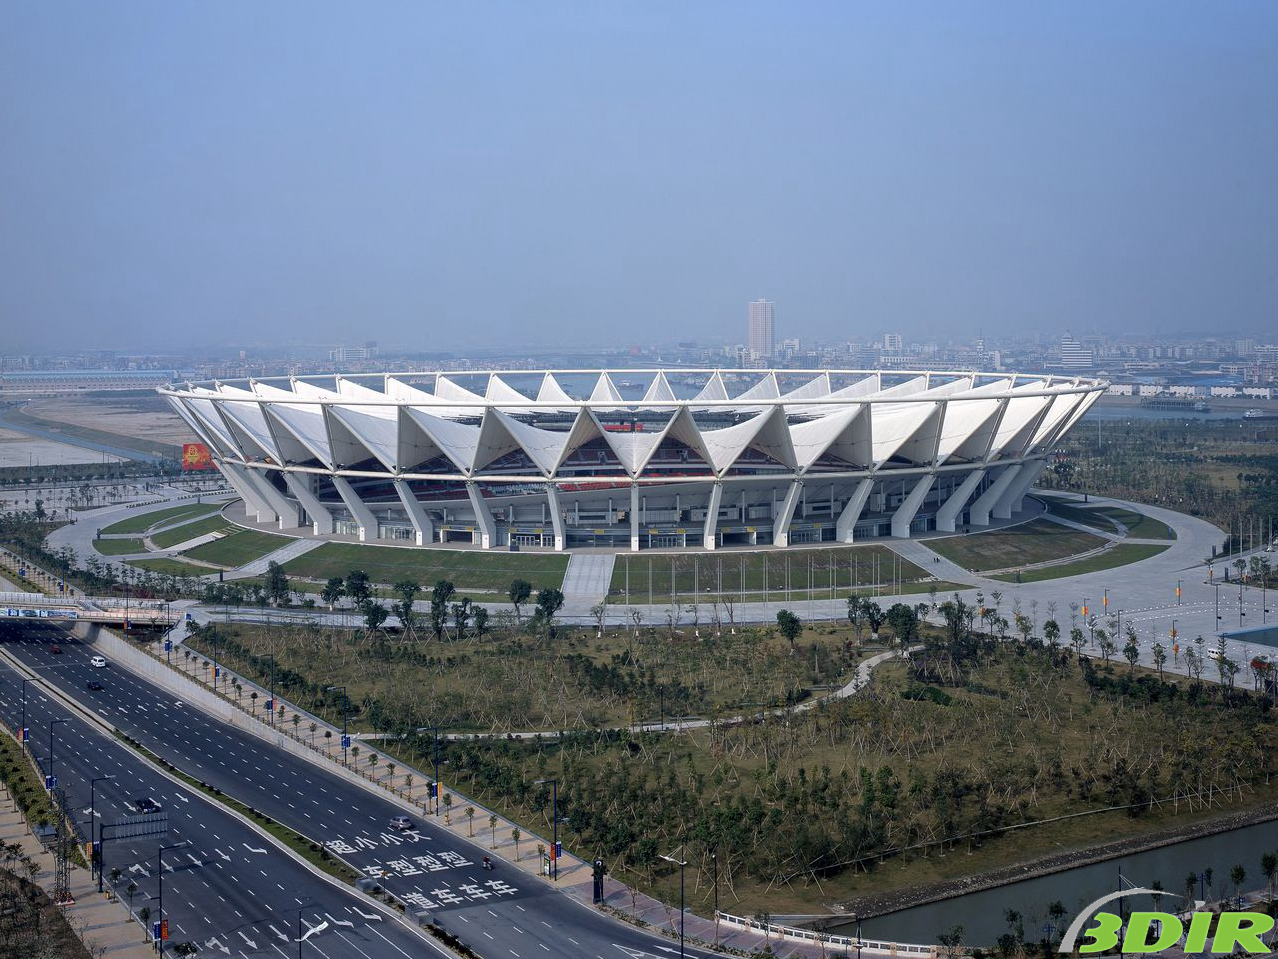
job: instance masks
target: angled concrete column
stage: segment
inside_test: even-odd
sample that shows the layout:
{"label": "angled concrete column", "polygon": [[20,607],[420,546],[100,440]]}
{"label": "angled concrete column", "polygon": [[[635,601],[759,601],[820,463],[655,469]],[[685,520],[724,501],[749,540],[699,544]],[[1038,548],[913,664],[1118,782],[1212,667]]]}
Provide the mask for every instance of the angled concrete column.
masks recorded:
{"label": "angled concrete column", "polygon": [[554,549],[561,552],[565,549],[566,539],[562,511],[556,484],[550,483],[546,487],[550,518],[554,535]]}
{"label": "angled concrete column", "polygon": [[855,526],[864,509],[874,484],[874,480],[870,477],[860,481],[849,500],[840,513],[836,521],[836,538],[838,542],[849,543],[853,542]]}
{"label": "angled concrete column", "polygon": [[1043,458],[1023,465],[1021,474],[1012,485],[1012,494],[1010,498],[1010,509],[1012,513],[1020,513],[1023,509],[1023,499],[1041,474],[1047,468],[1047,462]]}
{"label": "angled concrete column", "polygon": [[467,481],[466,488],[475,516],[476,524],[480,533],[480,546],[484,549],[492,549],[496,543],[496,535],[495,524],[491,514],[476,483],[472,481]]}
{"label": "angled concrete column", "polygon": [[972,505],[970,509],[970,520],[972,525],[979,526],[988,526],[990,522],[990,514],[996,504],[1020,472],[1021,466],[1019,464],[1005,467],[1000,474],[989,487]]}
{"label": "angled concrete column", "polygon": [[432,520],[412,491],[406,480],[395,480],[394,485],[397,493],[415,530],[415,540],[417,545],[424,545],[433,542],[434,537]]}
{"label": "angled concrete column", "polygon": [[297,505],[289,500],[259,470],[245,469],[245,478],[258,492],[278,518],[279,529],[294,528],[301,524]]}
{"label": "angled concrete column", "polygon": [[779,507],[774,508],[773,545],[785,547],[789,545],[789,531],[795,509],[798,503],[803,484],[801,480],[794,480],[788,489],[784,499]]}
{"label": "angled concrete column", "polygon": [[910,531],[910,526],[925,498],[935,481],[935,474],[928,474],[921,477],[893,515],[891,521],[891,535],[895,538],[908,538]]}
{"label": "angled concrete column", "polygon": [[334,522],[331,512],[319,501],[310,488],[308,475],[284,472],[284,481],[290,492],[301,504],[311,522],[315,535],[330,534],[334,532]]}
{"label": "angled concrete column", "polygon": [[955,532],[957,518],[961,513],[973,491],[984,477],[986,471],[982,469],[976,469],[966,477],[956,490],[952,493],[938,511],[936,521],[936,530],[946,532]]}
{"label": "angled concrete column", "polygon": [[245,468],[225,460],[221,465],[222,473],[244,502],[247,514],[254,513],[258,523],[273,522],[277,519],[276,513],[245,476]]}
{"label": "angled concrete column", "polygon": [[640,499],[638,489],[638,484],[632,484],[630,498],[630,548],[633,553],[640,550]]}
{"label": "angled concrete column", "polygon": [[717,527],[718,515],[723,489],[722,483],[714,482],[711,488],[703,530],[703,548],[710,550],[716,548],[717,540]]}
{"label": "angled concrete column", "polygon": [[369,509],[358,496],[345,478],[333,475],[332,479],[337,490],[343,501],[358,525],[359,529],[358,539],[362,542],[376,538],[378,530],[377,521]]}

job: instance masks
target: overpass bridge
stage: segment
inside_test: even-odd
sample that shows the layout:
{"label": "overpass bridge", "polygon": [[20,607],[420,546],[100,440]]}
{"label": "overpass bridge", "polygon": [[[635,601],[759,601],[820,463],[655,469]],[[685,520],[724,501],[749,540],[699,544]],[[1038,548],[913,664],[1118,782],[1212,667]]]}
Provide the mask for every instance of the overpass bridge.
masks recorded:
{"label": "overpass bridge", "polygon": [[184,611],[172,609],[168,603],[153,601],[137,601],[111,597],[52,597],[40,593],[18,592],[0,592],[0,621],[27,620],[55,620],[85,622],[124,626],[172,626],[182,621],[186,615]]}

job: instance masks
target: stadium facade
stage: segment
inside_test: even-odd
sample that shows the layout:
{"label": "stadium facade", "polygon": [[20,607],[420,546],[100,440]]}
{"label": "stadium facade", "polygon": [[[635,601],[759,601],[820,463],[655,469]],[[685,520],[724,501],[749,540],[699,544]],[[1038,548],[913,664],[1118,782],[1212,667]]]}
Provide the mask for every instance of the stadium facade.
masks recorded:
{"label": "stadium facade", "polygon": [[1105,390],[1095,379],[1006,373],[680,370],[508,371],[299,377],[164,385],[160,391],[209,448],[214,462],[257,520],[314,533],[401,544],[470,543],[483,548],[678,548],[847,542],[980,527],[1014,516],[1060,440]]}

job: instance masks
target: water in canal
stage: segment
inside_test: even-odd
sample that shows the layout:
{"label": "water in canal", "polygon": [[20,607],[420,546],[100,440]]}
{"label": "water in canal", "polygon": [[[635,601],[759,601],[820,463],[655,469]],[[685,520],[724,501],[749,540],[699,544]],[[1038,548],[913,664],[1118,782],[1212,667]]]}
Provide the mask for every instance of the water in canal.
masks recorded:
{"label": "water in canal", "polygon": [[[1150,887],[1157,879],[1169,893],[1183,894],[1186,875],[1212,868],[1215,897],[1234,893],[1228,877],[1233,865],[1242,864],[1247,874],[1244,890],[1264,887],[1260,861],[1264,852],[1278,852],[1278,821],[1272,821],[1041,877],[865,920],[862,924],[864,937],[903,942],[936,943],[939,935],[958,925],[964,926],[964,944],[989,947],[1008,929],[1004,916],[1009,909],[1022,913],[1027,939],[1035,937],[1045,922],[1049,905],[1059,900],[1067,910],[1066,926],[1082,906],[1118,888],[1119,873],[1136,886]],[[830,930],[841,935],[854,934],[854,924]],[[1152,902],[1132,899],[1135,908],[1152,908]],[[1166,909],[1179,900],[1163,899],[1162,908]]]}

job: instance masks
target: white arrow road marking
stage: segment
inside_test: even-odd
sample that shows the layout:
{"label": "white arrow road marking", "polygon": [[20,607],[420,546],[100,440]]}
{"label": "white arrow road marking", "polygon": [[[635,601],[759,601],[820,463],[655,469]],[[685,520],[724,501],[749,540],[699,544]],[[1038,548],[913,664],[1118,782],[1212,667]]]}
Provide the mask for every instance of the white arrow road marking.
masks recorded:
{"label": "white arrow road marking", "polygon": [[182,801],[188,803],[190,802],[189,798],[184,795],[180,793],[175,793],[176,797]]}
{"label": "white arrow road marking", "polygon": [[205,947],[211,949],[219,949],[224,953],[228,955],[230,954],[229,948],[222,944],[215,938],[211,938],[205,942]]}
{"label": "white arrow road marking", "polygon": [[139,864],[134,864],[130,866],[128,871],[134,873],[139,873],[145,877],[149,877],[149,872]]}
{"label": "white arrow road marking", "polygon": [[267,854],[267,849],[260,849],[252,847],[247,844],[243,844],[244,848],[245,848],[251,852],[261,854]]}
{"label": "white arrow road marking", "polygon": [[[654,954],[619,945],[614,943],[614,947],[632,959],[661,959]],[[677,954],[677,950],[669,949],[663,946],[655,946],[660,950],[673,954]]]}
{"label": "white arrow road marking", "polygon": [[333,917],[329,914],[325,913],[325,916],[336,925],[353,928],[354,924],[352,921],[338,920]]}
{"label": "white arrow road marking", "polygon": [[190,861],[196,865],[199,866],[203,864],[201,860],[193,856],[188,853],[187,856]]}
{"label": "white arrow road marking", "polygon": [[307,926],[307,931],[296,941],[300,942],[304,942],[313,934],[319,933],[327,929],[329,925],[328,921],[322,922],[313,927],[303,919],[303,923]]}
{"label": "white arrow road marking", "polygon": [[357,907],[353,907],[354,911],[364,919],[367,920],[373,920],[382,921],[383,917],[379,914],[365,914]]}
{"label": "white arrow road marking", "polygon": [[215,852],[224,860],[230,862],[232,858],[219,849],[215,849]]}
{"label": "white arrow road marking", "polygon": [[243,931],[236,930],[238,933],[251,950],[255,951],[257,950],[257,946],[256,942],[247,937]]}
{"label": "white arrow road marking", "polygon": [[286,934],[277,929],[273,924],[268,924],[268,928],[279,938],[283,941],[288,942],[289,938]]}

